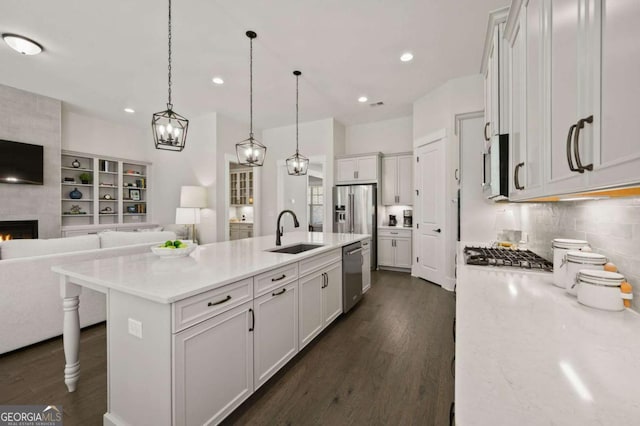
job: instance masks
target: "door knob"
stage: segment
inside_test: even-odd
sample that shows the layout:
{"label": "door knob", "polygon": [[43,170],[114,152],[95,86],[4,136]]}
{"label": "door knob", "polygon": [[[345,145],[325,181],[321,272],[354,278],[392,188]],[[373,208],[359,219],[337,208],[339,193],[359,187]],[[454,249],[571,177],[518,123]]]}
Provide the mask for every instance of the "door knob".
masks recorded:
{"label": "door knob", "polygon": [[435,229],[433,229],[433,232],[441,233],[441,229],[439,228]]}

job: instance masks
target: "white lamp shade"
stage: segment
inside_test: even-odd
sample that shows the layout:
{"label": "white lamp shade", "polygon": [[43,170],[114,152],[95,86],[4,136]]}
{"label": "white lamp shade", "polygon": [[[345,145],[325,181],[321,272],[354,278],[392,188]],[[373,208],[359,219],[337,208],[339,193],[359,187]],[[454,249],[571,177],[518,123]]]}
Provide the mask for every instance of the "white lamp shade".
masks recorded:
{"label": "white lamp shade", "polygon": [[181,189],[180,203],[180,207],[197,208],[203,208],[207,207],[207,188],[200,186],[182,186]]}
{"label": "white lamp shade", "polygon": [[200,208],[176,208],[176,224],[184,224],[189,225],[196,224],[200,223]]}

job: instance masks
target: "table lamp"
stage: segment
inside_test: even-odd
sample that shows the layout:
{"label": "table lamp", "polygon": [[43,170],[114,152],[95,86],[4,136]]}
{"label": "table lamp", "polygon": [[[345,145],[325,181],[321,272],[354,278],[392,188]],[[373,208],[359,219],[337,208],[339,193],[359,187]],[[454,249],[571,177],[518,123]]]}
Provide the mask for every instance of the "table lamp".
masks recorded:
{"label": "table lamp", "polygon": [[198,243],[197,238],[197,230],[196,225],[200,223],[200,209],[207,207],[207,191],[205,187],[197,186],[181,186],[180,207],[176,209],[176,224],[182,224],[191,225],[191,239],[194,243]]}

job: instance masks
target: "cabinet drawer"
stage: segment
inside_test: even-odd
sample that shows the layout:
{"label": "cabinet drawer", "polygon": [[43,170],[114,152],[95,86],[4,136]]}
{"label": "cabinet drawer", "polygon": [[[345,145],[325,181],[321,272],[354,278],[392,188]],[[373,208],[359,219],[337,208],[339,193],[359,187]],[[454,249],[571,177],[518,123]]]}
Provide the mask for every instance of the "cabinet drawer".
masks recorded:
{"label": "cabinet drawer", "polygon": [[282,286],[298,279],[298,263],[294,263],[289,265],[260,274],[255,277],[255,293],[256,297],[260,296],[274,289]]}
{"label": "cabinet drawer", "polygon": [[177,332],[253,299],[253,278],[249,278],[244,280],[234,283],[176,302],[173,306],[173,312],[172,316],[173,324],[173,333]]}
{"label": "cabinet drawer", "polygon": [[319,255],[313,257],[309,259],[304,260],[299,263],[300,277],[316,271],[337,261],[342,261],[342,253],[341,248],[338,248],[329,252]]}
{"label": "cabinet drawer", "polygon": [[379,228],[378,231],[378,236],[390,237],[397,238],[410,238],[412,233],[411,229],[398,229],[396,230],[384,228]]}

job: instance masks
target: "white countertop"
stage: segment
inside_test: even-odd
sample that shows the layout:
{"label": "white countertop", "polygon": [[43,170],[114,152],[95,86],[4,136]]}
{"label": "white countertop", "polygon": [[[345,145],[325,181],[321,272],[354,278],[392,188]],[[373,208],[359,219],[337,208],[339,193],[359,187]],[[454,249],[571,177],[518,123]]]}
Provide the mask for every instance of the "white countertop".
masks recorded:
{"label": "white countertop", "polygon": [[71,282],[99,290],[111,289],[134,295],[160,303],[170,303],[288,264],[358,241],[366,239],[370,235],[300,232],[286,232],[282,238],[282,248],[299,242],[323,244],[322,247],[294,255],[268,252],[264,250],[276,248],[274,235],[201,245],[189,257],[169,259],[158,257],[152,253],[101,259],[52,267],[53,271],[70,277]]}
{"label": "white countertop", "polygon": [[395,226],[382,225],[378,226],[378,229],[383,229],[402,230],[406,230],[411,231],[412,229],[412,227],[405,227],[401,225]]}
{"label": "white countertop", "polygon": [[491,267],[470,266],[458,265],[456,312],[456,345],[455,416],[457,425],[627,425],[640,424],[640,315],[628,309],[621,312],[606,312],[578,304],[577,299],[552,284],[552,274]]}

